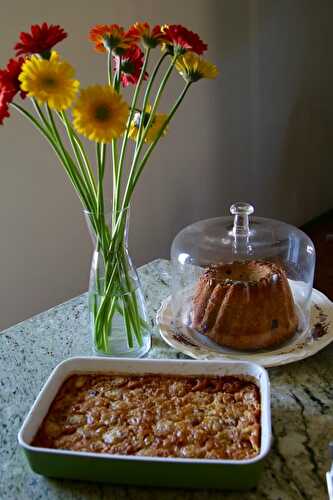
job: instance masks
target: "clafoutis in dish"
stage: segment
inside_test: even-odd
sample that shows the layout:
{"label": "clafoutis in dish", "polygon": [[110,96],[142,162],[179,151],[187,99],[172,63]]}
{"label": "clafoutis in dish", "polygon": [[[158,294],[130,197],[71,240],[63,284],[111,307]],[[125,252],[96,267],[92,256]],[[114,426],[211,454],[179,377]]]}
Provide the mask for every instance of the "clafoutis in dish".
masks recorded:
{"label": "clafoutis in dish", "polygon": [[201,376],[159,375],[153,374],[137,375],[111,374],[102,374],[72,375],[62,385],[33,441],[33,446],[57,449],[125,455],[214,459],[245,459],[255,457],[260,452],[260,395],[257,385],[247,378],[231,376]]}

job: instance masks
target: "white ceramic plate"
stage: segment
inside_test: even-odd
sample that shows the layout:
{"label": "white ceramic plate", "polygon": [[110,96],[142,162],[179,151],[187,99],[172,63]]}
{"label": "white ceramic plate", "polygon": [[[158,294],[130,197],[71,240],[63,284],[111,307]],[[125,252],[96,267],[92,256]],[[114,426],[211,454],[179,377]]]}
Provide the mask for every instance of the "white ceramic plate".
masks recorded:
{"label": "white ceramic plate", "polygon": [[219,345],[185,325],[182,321],[174,320],[171,305],[171,297],[167,298],[162,304],[157,314],[157,322],[162,337],[167,344],[179,351],[195,359],[217,359],[251,361],[266,367],[278,366],[298,361],[313,355],[333,341],[333,303],[322,293],[313,288],[311,299],[311,311],[310,328],[300,334],[296,334],[292,339],[278,348],[253,353],[225,348]]}

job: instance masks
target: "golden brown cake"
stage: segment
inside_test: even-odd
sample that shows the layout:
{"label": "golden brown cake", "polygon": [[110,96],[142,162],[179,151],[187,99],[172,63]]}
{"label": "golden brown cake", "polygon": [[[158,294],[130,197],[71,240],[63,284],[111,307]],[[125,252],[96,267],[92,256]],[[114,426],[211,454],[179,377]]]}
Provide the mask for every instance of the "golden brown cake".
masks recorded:
{"label": "golden brown cake", "polygon": [[212,265],[208,267],[200,278],[193,298],[192,327],[220,345],[242,350],[253,350],[277,346],[293,336],[298,326],[298,321],[293,298],[286,275],[283,269],[275,263],[254,260],[235,262],[228,264]]}

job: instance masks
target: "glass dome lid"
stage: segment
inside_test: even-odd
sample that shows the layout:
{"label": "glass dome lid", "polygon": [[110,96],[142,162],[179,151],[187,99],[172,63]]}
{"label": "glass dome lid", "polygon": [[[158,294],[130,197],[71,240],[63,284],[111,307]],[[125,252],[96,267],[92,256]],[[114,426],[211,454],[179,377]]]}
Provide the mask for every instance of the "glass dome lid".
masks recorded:
{"label": "glass dome lid", "polygon": [[[174,240],[171,249],[172,273],[172,302],[175,319],[195,328],[199,332],[222,345],[233,332],[232,323],[239,337],[251,335],[257,339],[260,348],[259,336],[263,333],[273,344],[277,344],[279,335],[273,329],[283,331],[281,338],[287,337],[286,328],[291,333],[292,327],[289,323],[295,311],[297,318],[297,326],[294,333],[303,331],[309,327],[309,303],[312,291],[315,262],[315,251],[313,243],[308,236],[296,227],[277,220],[253,216],[254,208],[249,203],[237,202],[231,206],[230,211],[232,215],[195,222],[181,230]],[[267,310],[265,326],[251,324],[251,312],[257,308],[257,312]],[[247,318],[247,326],[243,325],[235,316]],[[202,316],[201,323],[195,320],[197,314]],[[245,341],[245,349],[252,349]],[[274,332],[277,337],[274,341]]]}

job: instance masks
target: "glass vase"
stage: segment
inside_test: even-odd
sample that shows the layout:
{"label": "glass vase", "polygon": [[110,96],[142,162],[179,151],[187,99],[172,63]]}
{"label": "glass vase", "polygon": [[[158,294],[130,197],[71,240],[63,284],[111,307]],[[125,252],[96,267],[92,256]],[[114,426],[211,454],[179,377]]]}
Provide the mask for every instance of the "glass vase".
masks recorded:
{"label": "glass vase", "polygon": [[89,326],[91,333],[94,353],[98,355],[117,357],[143,357],[151,347],[151,338],[145,302],[138,275],[130,257],[128,247],[129,209],[114,213],[110,213],[105,216],[100,214],[85,213],[86,220],[95,246],[91,265],[88,296],[89,310]]}

